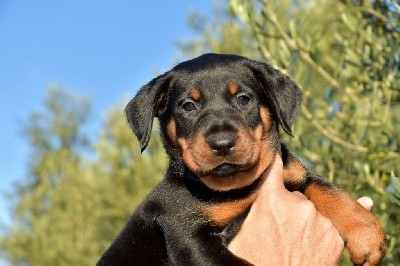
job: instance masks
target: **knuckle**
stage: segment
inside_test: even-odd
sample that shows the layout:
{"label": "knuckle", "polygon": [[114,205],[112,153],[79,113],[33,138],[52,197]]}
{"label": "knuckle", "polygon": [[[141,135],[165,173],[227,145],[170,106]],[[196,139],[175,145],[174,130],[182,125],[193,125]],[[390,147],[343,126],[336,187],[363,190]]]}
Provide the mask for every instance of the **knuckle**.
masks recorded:
{"label": "knuckle", "polygon": [[293,195],[300,199],[302,199],[306,200],[307,199],[305,195],[302,193],[298,191],[294,191],[290,193],[292,193],[292,195]]}
{"label": "knuckle", "polygon": [[339,235],[339,234],[336,228],[331,220],[326,217],[322,215],[320,215],[320,223],[321,223],[324,230],[331,232],[333,234]]}
{"label": "knuckle", "polygon": [[316,213],[316,209],[314,205],[311,201],[306,200],[302,202],[299,209],[304,215],[315,215]]}

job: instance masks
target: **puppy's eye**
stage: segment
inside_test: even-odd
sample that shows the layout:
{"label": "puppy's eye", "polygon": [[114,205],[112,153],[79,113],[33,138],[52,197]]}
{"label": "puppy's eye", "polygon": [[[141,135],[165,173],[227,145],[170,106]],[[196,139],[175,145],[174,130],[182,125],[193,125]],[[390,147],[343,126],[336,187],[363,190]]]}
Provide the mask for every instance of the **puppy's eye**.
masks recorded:
{"label": "puppy's eye", "polygon": [[250,103],[251,99],[247,95],[241,94],[242,95],[238,95],[237,99],[237,103],[242,106],[244,106]]}
{"label": "puppy's eye", "polygon": [[197,109],[196,108],[196,107],[193,101],[187,100],[183,102],[181,106],[183,109],[184,110],[188,112],[190,112]]}

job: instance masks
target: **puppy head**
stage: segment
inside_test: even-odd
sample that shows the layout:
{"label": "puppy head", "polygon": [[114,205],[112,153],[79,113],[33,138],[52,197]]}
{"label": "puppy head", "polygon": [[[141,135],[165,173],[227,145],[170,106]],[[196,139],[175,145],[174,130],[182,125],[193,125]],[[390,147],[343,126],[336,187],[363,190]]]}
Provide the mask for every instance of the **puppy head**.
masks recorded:
{"label": "puppy head", "polygon": [[129,103],[126,109],[128,121],[139,140],[142,151],[147,147],[151,131],[153,117],[159,117],[164,144],[169,154],[175,162],[182,163],[191,171],[208,187],[214,190],[223,191],[244,187],[252,183],[264,172],[271,162],[276,151],[279,147],[278,124],[290,135],[291,127],[298,113],[302,97],[300,89],[289,77],[277,71],[267,64],[254,61],[239,56],[216,54],[206,54],[197,58],[181,63],[170,71],[156,78],[140,89],[138,93]]}

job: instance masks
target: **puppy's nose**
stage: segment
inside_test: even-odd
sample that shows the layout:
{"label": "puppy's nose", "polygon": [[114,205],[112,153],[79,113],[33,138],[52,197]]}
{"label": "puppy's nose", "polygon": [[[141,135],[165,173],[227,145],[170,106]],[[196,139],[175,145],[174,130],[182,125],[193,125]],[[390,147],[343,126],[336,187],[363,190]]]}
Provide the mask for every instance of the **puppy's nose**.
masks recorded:
{"label": "puppy's nose", "polygon": [[234,149],[236,141],[236,134],[230,133],[217,133],[207,137],[207,141],[209,146],[217,156],[224,156],[228,155],[232,153]]}

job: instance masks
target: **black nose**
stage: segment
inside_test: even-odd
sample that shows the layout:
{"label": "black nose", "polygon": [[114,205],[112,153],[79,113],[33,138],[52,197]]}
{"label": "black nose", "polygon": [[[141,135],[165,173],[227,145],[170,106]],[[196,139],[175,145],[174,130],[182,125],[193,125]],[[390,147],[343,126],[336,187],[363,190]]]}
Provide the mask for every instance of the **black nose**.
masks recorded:
{"label": "black nose", "polygon": [[228,155],[233,152],[235,146],[236,140],[236,134],[232,133],[219,133],[215,134],[210,135],[212,136],[207,137],[207,141],[209,146],[217,156],[224,156]]}

